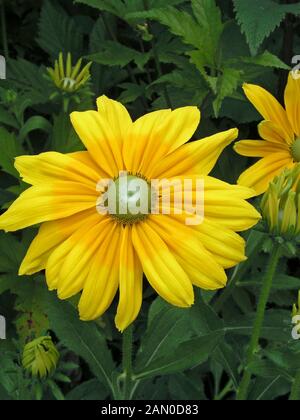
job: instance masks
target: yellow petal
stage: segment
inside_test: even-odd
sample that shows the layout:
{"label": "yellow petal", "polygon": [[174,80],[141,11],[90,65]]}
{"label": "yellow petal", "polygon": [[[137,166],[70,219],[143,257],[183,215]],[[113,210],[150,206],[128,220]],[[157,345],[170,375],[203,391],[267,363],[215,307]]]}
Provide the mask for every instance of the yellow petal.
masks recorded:
{"label": "yellow petal", "polygon": [[268,154],[284,151],[284,150],[289,151],[288,145],[286,144],[273,143],[265,141],[247,140],[237,142],[234,146],[234,150],[239,154],[243,156],[252,157],[264,157],[270,155]]}
{"label": "yellow petal", "polygon": [[112,225],[105,229],[99,234],[101,241],[101,245],[93,260],[88,276],[86,280],[81,298],[79,304],[80,319],[86,321],[95,319],[101,316],[109,307],[117,291],[119,283],[120,250],[121,226],[111,221]]}
{"label": "yellow petal", "polygon": [[199,236],[204,246],[213,256],[220,265],[225,268],[230,268],[245,260],[246,260],[245,251],[245,240],[231,230],[226,228],[220,224],[206,218],[202,224],[196,227],[197,231],[199,232]]}
{"label": "yellow petal", "polygon": [[145,156],[140,167],[140,172],[145,174],[146,176],[151,174],[155,165],[159,163],[161,159],[171,153],[190,140],[195,132],[200,122],[200,111],[195,107],[186,107],[177,109],[166,115],[161,124],[157,126],[153,134],[149,147],[152,150],[153,156]]}
{"label": "yellow petal", "polygon": [[81,229],[77,230],[61,247],[65,246],[69,248],[69,253],[62,259],[57,288],[59,298],[66,299],[74,295],[83,288],[90,271],[96,255],[103,242],[103,231],[106,231],[112,228],[112,220],[105,216],[102,221],[98,219],[98,224],[85,222]]}
{"label": "yellow petal", "polygon": [[97,165],[111,177],[116,177],[124,168],[122,153],[122,145],[120,141],[116,139],[113,128],[110,125],[104,115],[94,111],[87,111],[85,112],[73,112],[71,115],[71,120],[75,130]]}
{"label": "yellow petal", "polygon": [[266,121],[267,120],[271,121],[277,125],[280,131],[282,137],[286,139],[287,142],[291,141],[294,137],[293,130],[288,119],[286,112],[282,106],[273,95],[261,87],[256,85],[248,84],[244,84],[244,91],[246,95],[249,100],[263,117]]}
{"label": "yellow petal", "polygon": [[258,195],[266,191],[268,187],[270,182],[285,168],[289,168],[293,166],[293,161],[291,156],[287,153],[274,153],[260,160],[244,172],[241,175],[238,181],[239,184],[255,189]]}
{"label": "yellow petal", "polygon": [[20,195],[19,197],[11,206],[0,218],[0,228],[8,232],[14,231],[40,223],[59,219],[67,217],[85,210],[94,208],[96,213],[97,193],[85,185],[69,182],[59,182],[54,185],[42,186],[40,185],[31,187]]}
{"label": "yellow petal", "polygon": [[[97,173],[93,168],[85,164],[74,156],[61,154],[56,152],[49,152],[34,156],[20,156],[15,159],[15,166],[18,171],[25,182],[34,185],[43,185],[59,181],[66,181],[77,182],[88,185],[96,190],[96,186],[101,176],[98,170]],[[86,152],[78,152],[82,154]]]}
{"label": "yellow petal", "polygon": [[90,223],[90,219],[94,218],[98,218],[98,214],[92,209],[77,214],[60,220],[43,223],[39,230],[39,232],[32,242],[22,263],[19,271],[19,275],[31,275],[44,269],[51,253],[65,240],[70,236],[81,226],[86,223]]}
{"label": "yellow petal", "polygon": [[296,136],[300,137],[300,79],[293,78],[293,72],[290,72],[288,79],[288,81],[285,92],[285,104],[288,118]]}
{"label": "yellow petal", "polygon": [[228,145],[238,137],[238,129],[232,129],[195,142],[192,142],[181,147],[160,161],[152,172],[151,177],[154,178],[167,178],[174,177],[185,174],[192,174],[207,175],[212,170],[215,165],[217,160],[224,149]]}
{"label": "yellow petal", "polygon": [[131,227],[126,226],[122,229],[122,233],[120,247],[120,261],[119,298],[119,302],[115,322],[118,329],[122,332],[135,320],[140,310],[142,303],[143,271],[140,263],[132,244],[132,240]]}
{"label": "yellow petal", "polygon": [[[90,267],[89,260],[92,258],[94,250],[90,245],[98,240],[98,234],[104,224],[107,223],[106,219],[95,217],[83,219],[81,225],[77,225],[77,229],[58,246],[57,245],[48,258],[46,265],[46,278],[48,286],[50,290],[58,289],[58,294],[61,299],[68,298],[82,290]],[[72,259],[72,263],[68,267],[67,272],[64,268],[70,261]],[[72,258],[75,254],[77,258]],[[74,271],[77,271],[74,277]],[[70,282],[70,276],[72,279]]]}
{"label": "yellow petal", "polygon": [[173,305],[181,307],[187,307],[192,305],[194,301],[194,297],[193,288],[190,279],[169,249],[165,243],[149,225],[145,222],[133,226],[132,233],[133,244],[141,262],[145,274],[150,284],[157,292],[160,296]]}
{"label": "yellow petal", "polygon": [[132,124],[131,118],[126,108],[119,102],[110,99],[104,95],[97,99],[98,112],[103,116],[107,123],[111,127],[113,134],[113,139],[110,140],[119,144],[121,149],[127,135],[127,133],[130,128]]}
{"label": "yellow petal", "polygon": [[261,138],[269,142],[283,144],[283,145],[290,144],[292,143],[292,139],[289,139],[284,136],[283,135],[282,130],[278,125],[271,121],[262,121],[258,126],[258,131]]}
{"label": "yellow petal", "polygon": [[[149,160],[153,159],[157,150],[152,146],[156,141],[156,134],[161,124],[171,112],[171,110],[160,110],[145,115],[134,122],[129,130],[126,138],[124,142],[123,150],[124,160],[127,170],[133,172],[141,172],[145,169],[145,165],[149,164]],[[146,176],[146,172],[142,173]]]}
{"label": "yellow petal", "polygon": [[222,288],[225,286],[227,279],[224,269],[220,266],[208,251],[204,247],[200,240],[200,238],[195,229],[186,226],[170,216],[152,216],[148,223],[155,232],[162,238],[174,255],[176,259],[183,268],[195,285],[207,290],[214,290]]}

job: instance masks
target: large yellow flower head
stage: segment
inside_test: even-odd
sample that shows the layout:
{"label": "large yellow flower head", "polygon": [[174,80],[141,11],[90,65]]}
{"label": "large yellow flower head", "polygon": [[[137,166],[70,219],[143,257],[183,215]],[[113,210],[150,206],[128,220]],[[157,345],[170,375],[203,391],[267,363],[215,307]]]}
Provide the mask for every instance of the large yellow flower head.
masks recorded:
{"label": "large yellow flower head", "polygon": [[290,168],[300,161],[300,73],[294,71],[289,74],[288,82],[285,91],[285,108],[268,92],[260,86],[245,84],[244,89],[246,95],[251,102],[263,117],[264,121],[259,124],[258,129],[260,135],[263,140],[243,140],[235,144],[235,150],[241,155],[251,157],[257,157],[262,158],[241,175],[238,182],[239,184],[253,188],[260,194],[266,191],[270,182],[285,168]]}
{"label": "large yellow flower head", "polygon": [[[244,187],[228,184],[208,176],[223,149],[237,137],[237,130],[233,129],[201,140],[185,144],[193,135],[200,121],[200,111],[194,107],[158,111],[146,115],[133,122],[125,108],[120,104],[104,96],[98,99],[98,111],[76,112],[71,115],[72,124],[88,151],[66,154],[50,152],[35,156],[25,156],[16,158],[16,167],[24,181],[33,185],[17,199],[6,213],[0,217],[0,230],[13,231],[41,223],[40,231],[32,243],[20,269],[20,275],[29,275],[45,269],[49,290],[57,289],[59,298],[66,299],[82,291],[79,306],[81,320],[92,320],[102,315],[108,309],[119,289],[119,302],[116,318],[116,325],[121,332],[138,316],[142,301],[143,272],[155,291],[171,304],[181,307],[189,307],[194,301],[193,285],[206,289],[216,289],[224,287],[227,279],[224,269],[231,267],[245,259],[243,239],[236,232],[245,230],[256,224],[260,215],[246,200],[253,195],[253,191]],[[128,172],[128,184],[143,183],[146,190],[146,210],[149,210],[149,197],[159,201],[161,195],[153,193],[150,183],[154,180],[163,179],[180,181],[202,179],[204,187],[204,220],[200,223],[186,223],[187,217],[192,215],[190,209],[179,212],[174,204],[158,206],[162,212],[121,212],[121,205],[127,207],[133,199],[141,201],[140,193],[121,187],[123,172]],[[113,184],[119,193],[115,212],[103,212],[104,199],[113,189],[101,182],[108,179],[113,180]],[[193,185],[189,184],[188,192],[195,193]],[[98,197],[103,198],[101,207]]]}

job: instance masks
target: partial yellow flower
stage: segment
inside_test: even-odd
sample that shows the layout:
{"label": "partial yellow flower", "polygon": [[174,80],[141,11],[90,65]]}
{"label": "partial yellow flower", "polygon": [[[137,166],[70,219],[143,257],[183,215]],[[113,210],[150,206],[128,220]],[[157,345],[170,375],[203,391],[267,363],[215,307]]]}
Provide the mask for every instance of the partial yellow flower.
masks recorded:
{"label": "partial yellow flower", "polygon": [[[133,122],[125,108],[119,103],[103,96],[98,99],[98,111],[74,112],[71,116],[72,124],[88,151],[68,154],[49,152],[34,156],[17,157],[15,165],[24,181],[33,185],[19,197],[5,214],[0,217],[0,230],[13,231],[42,223],[39,233],[32,243],[20,269],[20,275],[32,274],[45,269],[49,289],[58,291],[59,298],[66,299],[82,291],[79,306],[81,320],[91,320],[100,317],[109,307],[119,290],[119,302],[116,318],[116,325],[121,332],[137,317],[142,303],[143,273],[155,291],[167,301],[179,307],[190,307],[194,301],[193,285],[207,289],[219,289],[226,285],[225,269],[234,266],[245,259],[244,241],[236,232],[248,229],[257,223],[260,215],[246,200],[255,194],[251,189],[225,183],[209,176],[220,154],[237,137],[238,131],[234,129],[197,141],[186,144],[193,135],[200,121],[200,111],[195,107],[191,107],[153,112],[144,116]],[[200,179],[204,180],[205,216],[203,223],[195,226],[185,224],[187,214],[177,214],[176,210],[168,214],[133,214],[128,218],[118,211],[114,214],[100,214],[97,207],[99,202],[99,180],[112,178],[120,185],[120,174],[124,171],[130,172],[130,180],[144,180],[147,186],[154,179]],[[131,198],[127,190],[122,199],[129,202]]]}
{"label": "partial yellow flower", "polygon": [[285,92],[285,108],[268,92],[260,86],[248,84],[244,84],[244,91],[247,97],[259,112],[265,120],[258,125],[258,130],[260,135],[263,140],[244,140],[236,143],[234,147],[237,153],[243,156],[262,158],[255,164],[245,171],[239,178],[238,183],[256,190],[258,195],[266,191],[270,182],[286,168],[290,168],[300,161],[300,73],[290,72]]}

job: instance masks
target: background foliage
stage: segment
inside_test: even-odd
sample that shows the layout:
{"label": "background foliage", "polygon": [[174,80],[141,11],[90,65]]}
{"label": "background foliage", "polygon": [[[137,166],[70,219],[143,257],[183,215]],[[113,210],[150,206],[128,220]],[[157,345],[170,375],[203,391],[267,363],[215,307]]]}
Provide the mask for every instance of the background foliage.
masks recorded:
{"label": "background foliage", "polygon": [[[0,205],[4,210],[26,187],[19,179],[13,164],[15,156],[52,150],[63,152],[77,151],[82,147],[69,122],[69,111],[94,108],[95,97],[104,94],[123,102],[134,117],[159,108],[195,105],[202,109],[202,121],[197,137],[238,126],[241,138],[257,138],[256,124],[261,118],[243,96],[241,87],[244,81],[260,84],[281,98],[293,55],[300,52],[300,2],[271,0],[88,0],[1,0],[2,53],[8,58],[8,79],[0,82]],[[7,318],[7,340],[0,340],[0,399],[96,399],[117,398],[121,367],[121,338],[113,324],[115,305],[96,323],[80,323],[73,302],[59,302],[56,296],[46,291],[44,274],[23,278],[17,276],[18,267],[37,229],[28,229],[15,235],[0,233],[0,313]],[[195,306],[189,310],[173,308],[155,296],[149,287],[145,287],[143,309],[136,324],[134,350],[135,354],[134,371],[138,380],[132,398],[137,399],[179,399],[183,400],[234,399],[254,318],[257,298],[268,255],[263,247],[264,237],[258,230],[246,235],[248,261],[229,272],[230,286],[219,294],[198,292]],[[284,258],[277,273],[263,331],[263,339],[255,361],[250,367],[255,377],[249,398],[255,400],[287,398],[296,372],[300,368],[299,343],[291,339],[291,307],[296,300],[299,287],[299,259]],[[87,92],[77,101],[72,95],[64,110],[63,96],[47,77],[46,67],[53,66],[60,52],[71,53],[74,62],[81,57],[93,63],[91,70],[92,76]],[[20,357],[24,343],[48,331],[58,345],[62,356],[57,371],[45,381],[29,378],[21,368]],[[227,148],[217,166],[214,175],[233,184],[248,162]]]}

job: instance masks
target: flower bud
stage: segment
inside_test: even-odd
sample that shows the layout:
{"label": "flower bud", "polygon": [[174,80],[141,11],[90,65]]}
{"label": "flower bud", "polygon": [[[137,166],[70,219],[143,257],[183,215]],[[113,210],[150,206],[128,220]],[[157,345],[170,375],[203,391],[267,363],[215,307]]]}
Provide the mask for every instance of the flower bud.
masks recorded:
{"label": "flower bud", "polygon": [[44,378],[51,374],[56,368],[59,358],[59,353],[50,336],[44,336],[32,341],[25,345],[23,352],[22,360],[22,364],[25,370],[29,372],[32,376]]}
{"label": "flower bud", "polygon": [[47,70],[50,77],[56,86],[58,88],[64,92],[73,93],[77,91],[87,83],[91,76],[90,73],[91,62],[82,68],[82,59],[79,59],[75,66],[72,65],[72,57],[71,53],[68,53],[66,63],[64,60],[63,53],[60,53],[57,61],[56,59],[54,68],[48,68]]}
{"label": "flower bud", "polygon": [[287,241],[299,241],[300,237],[300,163],[291,169],[286,169],[277,177],[273,181],[264,195],[261,202],[261,208],[264,222],[267,227],[267,231],[274,236],[280,237]]}

